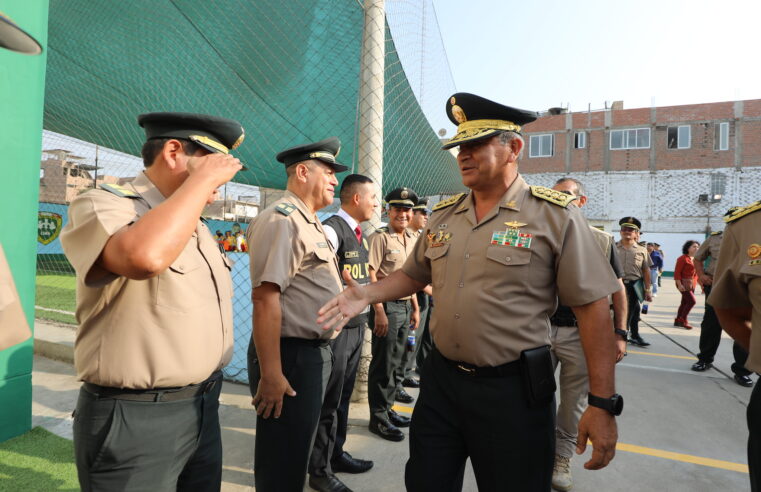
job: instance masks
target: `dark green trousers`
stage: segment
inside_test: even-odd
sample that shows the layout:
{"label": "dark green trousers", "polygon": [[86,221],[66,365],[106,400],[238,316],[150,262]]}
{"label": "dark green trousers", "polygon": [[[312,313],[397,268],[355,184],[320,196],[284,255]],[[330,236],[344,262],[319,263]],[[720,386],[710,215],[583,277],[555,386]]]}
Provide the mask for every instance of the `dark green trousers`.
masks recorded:
{"label": "dark green trousers", "polygon": [[[368,399],[371,416],[386,421],[388,420],[388,412],[393,404],[398,382],[403,378],[404,372],[403,359],[406,349],[406,342],[409,331],[409,326],[411,310],[411,302],[407,301],[390,301],[383,304],[389,325],[387,334],[384,338],[372,334],[372,357],[369,368],[368,377]],[[374,328],[375,318],[374,310],[370,309],[369,326],[371,330]]]}
{"label": "dark green trousers", "polygon": [[[295,397],[285,395],[280,418],[257,416],[254,460],[255,486],[257,492],[301,492],[305,485],[308,462],[315,438],[323,400],[332,365],[332,352],[327,341],[310,340],[291,338],[281,338],[281,361],[283,373],[296,393]],[[261,375],[255,350],[250,349],[248,365],[251,394],[255,395]]]}
{"label": "dark green trousers", "polygon": [[81,388],[75,412],[73,429],[75,454],[80,485],[83,491],[219,491],[221,486],[222,446],[218,414],[219,396],[222,384],[220,373],[214,387],[207,393],[183,400],[150,402],[134,401],[100,397]]}

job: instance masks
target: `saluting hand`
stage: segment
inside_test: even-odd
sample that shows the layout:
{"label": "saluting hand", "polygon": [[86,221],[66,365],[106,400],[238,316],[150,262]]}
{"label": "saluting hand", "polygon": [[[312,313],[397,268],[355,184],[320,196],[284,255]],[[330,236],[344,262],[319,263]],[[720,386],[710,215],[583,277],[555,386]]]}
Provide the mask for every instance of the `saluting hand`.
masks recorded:
{"label": "saluting hand", "polygon": [[608,411],[590,405],[579,420],[576,454],[584,454],[588,440],[592,441],[593,451],[591,459],[584,464],[584,469],[595,470],[603,468],[614,458],[618,436],[616,420]]}
{"label": "saluting hand", "polygon": [[229,154],[215,153],[211,153],[203,156],[192,156],[188,159],[187,166],[187,171],[189,175],[208,179],[215,189],[231,180],[242,167],[240,160]]}
{"label": "saluting hand", "polygon": [[344,270],[342,272],[343,278],[347,286],[340,294],[321,307],[318,313],[317,323],[321,325],[323,330],[333,329],[339,331],[353,317],[359,314],[370,302],[364,288],[352,278],[348,271]]}
{"label": "saluting hand", "polygon": [[285,377],[282,373],[278,376],[270,378],[262,377],[259,381],[256,394],[251,403],[255,406],[257,414],[266,420],[271,414],[275,418],[279,418],[281,414],[284,396],[285,395],[292,397],[297,395]]}

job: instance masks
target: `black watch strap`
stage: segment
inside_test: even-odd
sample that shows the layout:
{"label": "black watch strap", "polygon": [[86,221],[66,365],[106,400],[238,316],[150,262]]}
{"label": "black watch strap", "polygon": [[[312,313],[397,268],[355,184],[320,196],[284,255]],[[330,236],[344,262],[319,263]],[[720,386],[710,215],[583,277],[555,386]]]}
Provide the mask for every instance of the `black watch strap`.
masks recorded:
{"label": "black watch strap", "polygon": [[626,340],[628,339],[628,331],[616,328],[614,331],[616,335],[620,335],[621,336]]}
{"label": "black watch strap", "polygon": [[617,393],[608,398],[602,398],[588,393],[588,404],[592,406],[606,410],[614,416],[618,416],[622,413],[623,407],[623,397]]}

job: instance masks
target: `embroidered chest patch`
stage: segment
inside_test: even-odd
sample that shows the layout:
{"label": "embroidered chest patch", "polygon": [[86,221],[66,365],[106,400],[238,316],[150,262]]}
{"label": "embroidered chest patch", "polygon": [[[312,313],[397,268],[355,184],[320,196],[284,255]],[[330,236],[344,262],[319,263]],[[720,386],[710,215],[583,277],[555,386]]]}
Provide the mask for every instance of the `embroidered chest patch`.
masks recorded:
{"label": "embroidered chest patch", "polygon": [[491,245],[498,245],[511,246],[523,248],[530,248],[533,236],[531,233],[521,233],[519,228],[509,228],[503,231],[494,231],[491,240]]}

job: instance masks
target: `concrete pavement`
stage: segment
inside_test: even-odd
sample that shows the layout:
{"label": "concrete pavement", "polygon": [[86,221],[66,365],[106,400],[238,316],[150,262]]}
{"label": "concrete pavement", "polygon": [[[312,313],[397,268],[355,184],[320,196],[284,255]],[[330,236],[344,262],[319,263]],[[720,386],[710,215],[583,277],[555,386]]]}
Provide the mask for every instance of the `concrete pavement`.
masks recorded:
{"label": "concrete pavement", "polygon": [[[606,469],[598,471],[585,471],[582,465],[591,453],[591,449],[571,462],[576,491],[678,491],[701,492],[749,490],[745,451],[747,435],[744,412],[752,389],[740,387],[731,379],[732,343],[725,335],[715,361],[716,368],[702,373],[691,372],[697,350],[704,299],[701,295],[689,319],[696,329],[689,331],[671,326],[680,300],[672,280],[664,278],[662,290],[643,319],[641,335],[653,344],[649,348],[630,347],[629,355],[617,367],[617,389],[625,398],[624,414],[618,418],[619,444],[616,458]],[[366,404],[352,404],[349,436],[346,449],[355,456],[376,461],[373,470],[361,475],[339,475],[354,491],[404,491],[403,472],[408,453],[408,442],[392,443],[371,435],[367,429],[369,413]],[[254,491],[252,470],[255,421],[247,386],[225,382],[220,411],[225,449],[223,487],[225,491]],[[66,437],[71,437],[71,416],[79,385],[70,364],[52,360],[39,355],[35,356],[33,422]],[[35,337],[56,336],[70,344],[72,329],[37,324]],[[472,471],[468,466],[464,490],[477,491]],[[409,414],[412,408],[399,406],[398,411]],[[45,343],[37,343],[38,351],[44,351]]]}

